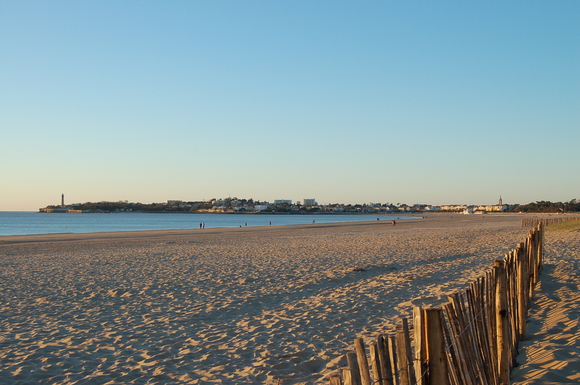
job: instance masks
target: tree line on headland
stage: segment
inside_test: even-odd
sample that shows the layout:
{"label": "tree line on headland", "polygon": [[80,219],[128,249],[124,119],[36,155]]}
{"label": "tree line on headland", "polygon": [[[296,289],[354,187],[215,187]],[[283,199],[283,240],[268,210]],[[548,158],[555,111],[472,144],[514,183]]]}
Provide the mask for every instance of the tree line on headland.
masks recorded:
{"label": "tree line on headland", "polygon": [[539,201],[533,203],[529,203],[524,205],[518,205],[514,211],[519,212],[547,213],[561,213],[576,212],[580,212],[580,201],[576,199],[572,199],[571,201],[567,202],[561,202]]}
{"label": "tree line on headland", "polygon": [[[435,206],[423,204],[408,205],[404,204],[379,203],[359,204],[306,204],[285,202],[272,204],[267,202],[254,201],[253,199],[241,199],[235,198],[213,199],[206,201],[167,201],[163,203],[153,203],[147,204],[124,201],[108,202],[110,201],[78,203],[65,206],[55,205],[50,205],[40,209],[39,212],[61,212],[65,211],[82,212],[158,212],[169,213],[173,212],[202,213],[291,213],[303,214],[326,213],[393,213],[461,211],[458,207],[467,208],[471,206],[456,206],[452,210],[443,206]],[[575,198],[568,202],[561,202],[539,201],[533,203],[505,205],[502,210],[492,210],[497,211],[533,213],[557,213],[580,212],[580,201]]]}

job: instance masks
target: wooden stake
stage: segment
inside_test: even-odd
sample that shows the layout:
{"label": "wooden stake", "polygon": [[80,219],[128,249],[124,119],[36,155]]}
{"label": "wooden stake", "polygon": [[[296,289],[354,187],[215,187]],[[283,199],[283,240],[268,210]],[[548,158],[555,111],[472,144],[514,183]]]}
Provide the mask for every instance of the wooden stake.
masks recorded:
{"label": "wooden stake", "polygon": [[426,379],[423,374],[427,371],[426,358],[425,332],[424,313],[422,307],[418,306],[413,307],[414,345],[415,360],[414,364],[415,372],[415,376],[417,380],[417,385],[426,385]]}
{"label": "wooden stake", "polygon": [[509,346],[508,323],[507,324],[508,316],[506,290],[507,285],[506,282],[507,279],[505,271],[504,262],[500,260],[495,260],[494,267],[496,274],[496,328],[497,348],[498,376],[501,384],[509,385],[510,381],[509,372],[510,372],[509,363]]}
{"label": "wooden stake", "polygon": [[398,362],[401,385],[414,385],[416,381],[415,379],[412,355],[409,332],[408,323],[407,319],[402,319],[403,327],[397,330],[397,338]]}
{"label": "wooden stake", "polygon": [[381,368],[382,385],[394,385],[393,377],[393,373],[388,344],[388,337],[383,335],[379,335],[377,339],[377,344],[379,360],[380,370]]}
{"label": "wooden stake", "polygon": [[434,385],[449,385],[449,378],[447,366],[447,358],[445,352],[441,308],[425,309],[426,334],[427,350],[427,357],[429,369],[429,384]]}
{"label": "wooden stake", "polygon": [[371,385],[372,383],[370,376],[368,360],[367,357],[364,342],[362,338],[356,338],[354,342],[355,345],[355,349],[361,377],[361,385]]}
{"label": "wooden stake", "polygon": [[391,363],[391,367],[393,374],[393,381],[394,385],[400,385],[399,375],[397,362],[398,362],[397,356],[397,352],[396,337],[394,336],[389,336],[388,339],[388,347],[390,358]]}
{"label": "wooden stake", "polygon": [[350,371],[350,381],[352,385],[362,385],[361,381],[360,370],[358,364],[357,357],[356,353],[352,352],[346,353],[346,357]]}
{"label": "wooden stake", "polygon": [[526,283],[526,277],[527,273],[525,270],[525,265],[521,260],[517,266],[517,296],[516,294],[517,302],[517,324],[516,322],[518,333],[517,338],[518,342],[524,339],[526,326],[527,301],[528,291]]}
{"label": "wooden stake", "polygon": [[382,384],[382,373],[380,365],[379,353],[378,346],[377,342],[371,342],[369,345],[370,365],[374,380],[374,384]]}

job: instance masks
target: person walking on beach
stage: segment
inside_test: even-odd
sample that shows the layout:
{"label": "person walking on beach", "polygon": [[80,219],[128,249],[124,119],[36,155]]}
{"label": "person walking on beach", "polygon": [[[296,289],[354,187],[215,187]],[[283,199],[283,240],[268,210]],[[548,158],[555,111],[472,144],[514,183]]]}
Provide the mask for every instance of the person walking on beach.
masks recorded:
{"label": "person walking on beach", "polygon": [[392,220],[392,225],[395,226],[396,226],[396,221],[394,220]]}

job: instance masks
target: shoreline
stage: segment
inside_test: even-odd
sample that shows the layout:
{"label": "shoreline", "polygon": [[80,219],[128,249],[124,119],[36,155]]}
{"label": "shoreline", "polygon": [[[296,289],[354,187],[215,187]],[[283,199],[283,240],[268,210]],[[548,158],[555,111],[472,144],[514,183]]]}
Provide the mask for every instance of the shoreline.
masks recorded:
{"label": "shoreline", "polygon": [[[379,217],[372,215],[340,215],[336,214],[328,215],[273,215],[261,214],[257,215],[249,214],[238,215],[218,214],[199,214],[195,216],[171,215],[162,215],[146,213],[119,213],[113,216],[93,215],[56,215],[49,218],[35,213],[22,212],[23,217],[16,216],[5,218],[1,216],[0,237],[32,235],[67,234],[82,234],[98,232],[117,232],[183,230],[198,230],[198,222],[207,223],[209,228],[235,228],[244,225],[243,227],[254,227],[270,225],[278,226],[294,224],[355,222],[372,220]],[[391,220],[399,217],[388,217],[383,216],[382,220]],[[400,218],[414,218],[412,215]]]}
{"label": "shoreline", "polygon": [[[329,224],[368,223],[377,221],[384,223],[391,223],[392,220],[396,220],[401,224],[406,221],[420,219],[424,221],[436,219],[440,221],[444,221],[454,217],[456,220],[460,218],[472,220],[491,218],[512,218],[516,216],[523,218],[536,217],[546,217],[541,214],[513,213],[503,213],[473,214],[467,215],[460,213],[417,213],[396,215],[355,214],[349,215],[332,213],[333,214],[309,214],[306,216],[313,217],[351,216],[362,217],[367,217],[369,220],[362,220],[338,222],[329,222],[315,223],[316,225]],[[164,232],[169,232],[172,234],[177,234],[181,232],[195,231],[199,230],[197,225],[189,227],[184,227],[180,226],[174,229],[168,228],[164,229],[130,230],[118,229],[105,231],[89,229],[84,230],[80,229],[74,232],[51,232],[47,233],[17,234],[0,235],[0,242],[11,243],[18,237],[26,237],[31,240],[35,237],[63,237],[67,239],[74,238],[75,235],[91,235],[87,237],[94,238],[98,234],[114,234],[113,237],[124,237],[136,234],[151,232],[156,232],[160,235]],[[223,225],[219,224],[212,224],[202,230],[222,230],[220,229],[233,230],[242,227],[253,228],[291,226],[312,226],[312,223],[285,224],[277,224],[271,225],[251,223],[245,226],[227,224]],[[258,217],[270,214],[237,214],[234,216],[253,216]],[[272,216],[291,216],[300,217],[300,214],[276,214]],[[229,214],[215,214],[217,216],[226,216]],[[547,218],[553,216],[548,213]],[[21,212],[24,213],[35,213],[33,212]],[[206,214],[209,216],[213,216],[213,214]],[[119,213],[122,214],[132,214],[130,213]],[[125,224],[124,227],[131,227]],[[555,215],[559,217],[562,215]]]}
{"label": "shoreline", "polygon": [[272,231],[297,229],[318,228],[324,227],[326,228],[363,225],[384,225],[388,222],[375,223],[378,221],[363,221],[359,222],[345,222],[313,224],[301,224],[266,226],[236,227],[220,227],[200,229],[196,228],[188,229],[156,230],[120,231],[81,233],[66,233],[22,235],[0,236],[0,244],[47,242],[80,241],[135,238],[158,238],[176,236],[191,236],[232,233],[264,231],[272,230]]}
{"label": "shoreline", "polygon": [[[7,244],[37,242],[57,242],[68,241],[118,239],[140,237],[184,236],[204,234],[220,234],[230,232],[257,231],[288,229],[301,229],[323,227],[365,226],[392,226],[391,219],[379,221],[370,219],[366,221],[321,223],[292,224],[288,225],[232,227],[213,227],[201,229],[196,227],[188,229],[144,230],[113,231],[78,233],[58,233],[15,235],[0,235],[0,245]],[[398,216],[402,219],[397,219],[397,226],[408,225],[412,221],[430,222],[435,221],[443,222],[456,221],[471,222],[480,218],[495,218],[510,219],[514,216],[523,217],[529,214],[509,213],[480,215],[448,214],[433,214],[412,215]],[[377,218],[376,215],[369,214],[369,217]]]}

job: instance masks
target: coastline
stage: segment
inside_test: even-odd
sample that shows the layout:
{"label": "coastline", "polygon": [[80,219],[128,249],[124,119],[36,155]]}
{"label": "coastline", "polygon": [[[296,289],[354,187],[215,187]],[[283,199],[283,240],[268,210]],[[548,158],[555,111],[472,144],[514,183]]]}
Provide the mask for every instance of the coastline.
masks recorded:
{"label": "coastline", "polygon": [[469,283],[527,235],[528,229],[520,227],[519,214],[477,215],[429,215],[421,220],[398,221],[396,227],[385,221],[253,227],[0,237],[1,289],[0,376],[7,379],[7,384],[22,382],[69,382],[84,381],[132,383],[143,377],[153,383],[203,384],[216,382],[235,383],[298,384],[325,383],[325,378],[340,366],[355,337],[373,338],[378,332],[390,332],[401,316],[408,316],[413,304],[436,304],[446,300],[447,294]]}

